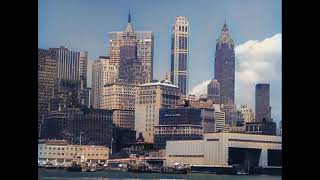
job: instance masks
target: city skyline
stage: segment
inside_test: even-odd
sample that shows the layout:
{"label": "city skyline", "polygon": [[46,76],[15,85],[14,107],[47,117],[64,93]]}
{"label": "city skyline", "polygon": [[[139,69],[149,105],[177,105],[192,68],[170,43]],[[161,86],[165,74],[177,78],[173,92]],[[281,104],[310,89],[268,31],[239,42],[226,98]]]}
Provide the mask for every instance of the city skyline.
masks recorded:
{"label": "city skyline", "polygon": [[[236,59],[236,105],[247,104],[252,108],[254,107],[254,83],[267,82],[271,84],[271,105],[274,113],[273,118],[277,121],[281,120],[281,60],[281,26],[281,2],[260,1],[259,3],[252,1],[243,1],[244,6],[235,1],[219,2],[203,1],[206,6],[201,7],[214,9],[214,12],[204,10],[196,14],[189,9],[202,6],[193,1],[184,1],[185,5],[178,9],[175,9],[182,1],[164,1],[160,6],[157,2],[138,1],[140,2],[121,1],[117,3],[109,2],[105,4],[101,2],[99,6],[81,1],[57,2],[39,1],[39,47],[43,48],[56,47],[63,45],[73,50],[88,51],[90,63],[107,53],[108,32],[123,30],[126,25],[126,20],[129,9],[132,13],[132,23],[136,31],[151,31],[155,34],[154,71],[154,79],[161,80],[170,68],[170,41],[171,27],[178,15],[186,16],[190,23],[190,63],[189,92],[202,92],[194,88],[198,84],[213,78],[213,66],[215,43],[225,19],[235,43]],[[91,82],[91,71],[87,79]],[[87,7],[89,11],[80,11]],[[127,8],[120,7],[125,3]],[[250,22],[245,21],[250,16]],[[247,93],[248,87],[252,93]],[[280,40],[280,54],[279,51],[279,38]],[[152,6],[158,7],[152,10]],[[149,16],[143,16],[146,12]],[[252,53],[247,51],[253,49]],[[249,95],[251,97],[240,97]],[[139,7],[143,3],[143,8]],[[202,21],[197,21],[200,17]],[[94,12],[89,14],[85,12]]]}

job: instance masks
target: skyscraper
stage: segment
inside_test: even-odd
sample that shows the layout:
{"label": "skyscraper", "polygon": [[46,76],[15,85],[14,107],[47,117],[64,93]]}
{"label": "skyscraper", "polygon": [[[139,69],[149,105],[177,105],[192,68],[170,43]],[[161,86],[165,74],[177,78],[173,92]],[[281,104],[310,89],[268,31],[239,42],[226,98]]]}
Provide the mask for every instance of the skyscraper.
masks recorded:
{"label": "skyscraper", "polygon": [[230,36],[228,28],[225,21],[225,23],[223,26],[222,31],[220,36],[217,40],[216,45],[215,60],[214,71],[215,75],[215,79],[217,79],[220,84],[220,96],[221,104],[234,104],[235,84],[235,58],[234,45],[233,41]]}
{"label": "skyscraper", "polygon": [[59,79],[76,80],[80,80],[81,82],[81,88],[86,88],[87,86],[87,70],[88,52],[83,52],[71,51],[63,46],[59,47],[61,48],[50,48],[49,51],[53,51],[55,54],[55,58],[57,62],[57,78]]}
{"label": "skyscraper", "polygon": [[137,57],[137,45],[135,44],[131,44],[129,45],[124,45],[120,47],[120,53],[119,74],[119,80],[124,83],[133,84],[137,85],[146,83],[146,76],[147,76],[143,68],[142,62]]}
{"label": "skyscraper", "polygon": [[208,99],[212,99],[216,104],[220,104],[220,84],[216,79],[212,79],[208,85],[207,88]]}
{"label": "skyscraper", "polygon": [[255,108],[256,118],[256,122],[262,122],[264,118],[268,122],[272,122],[271,116],[270,97],[270,84],[256,84],[255,101]]}
{"label": "skyscraper", "polygon": [[48,110],[48,104],[51,97],[52,99],[54,92],[54,84],[56,77],[56,62],[54,53],[44,49],[38,49],[38,115],[39,131],[41,127],[41,123],[42,124],[44,119],[44,115],[47,114]]}
{"label": "skyscraper", "polygon": [[104,85],[108,84],[109,83],[115,83],[118,79],[119,74],[118,70],[119,70],[117,65],[115,65],[110,62],[110,58],[105,56],[100,56],[99,59],[94,62],[92,66],[92,80],[91,101],[91,106],[94,108],[100,109],[101,107],[101,100],[102,92]]}
{"label": "skyscraper", "polygon": [[171,76],[170,74],[171,81],[174,85],[178,86],[182,94],[182,96],[186,96],[188,92],[188,74],[189,52],[189,23],[186,17],[181,16],[177,16],[176,19],[175,23],[172,28],[171,45]]}
{"label": "skyscraper", "polygon": [[[134,31],[131,21],[131,15],[129,12],[128,19],[128,23],[125,31],[115,32],[109,32],[108,55],[110,58],[110,64],[120,65],[120,48],[124,46],[132,45],[136,46],[136,59],[140,62],[136,64],[140,66],[141,71],[144,73],[143,78],[143,82],[146,83],[151,82],[153,78],[153,35],[151,31]],[[141,65],[138,64],[141,63]]]}

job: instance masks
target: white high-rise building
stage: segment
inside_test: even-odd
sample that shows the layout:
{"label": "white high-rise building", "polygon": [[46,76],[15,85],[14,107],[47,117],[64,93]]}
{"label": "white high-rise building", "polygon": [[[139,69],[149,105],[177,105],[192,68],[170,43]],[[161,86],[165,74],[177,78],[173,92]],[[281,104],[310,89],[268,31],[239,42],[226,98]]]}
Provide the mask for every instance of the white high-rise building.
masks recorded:
{"label": "white high-rise building", "polygon": [[181,16],[177,16],[176,19],[175,23],[172,28],[171,43],[171,73],[170,75],[171,81],[174,85],[178,86],[182,94],[182,96],[186,96],[188,93],[188,80],[189,48],[189,23],[186,17]]}
{"label": "white high-rise building", "polygon": [[240,108],[240,110],[243,116],[244,122],[247,123],[254,122],[255,118],[254,120],[254,115],[253,110],[246,105],[241,105]]}
{"label": "white high-rise building", "polygon": [[155,130],[154,126],[159,126],[159,114],[160,108],[165,107],[169,107],[173,105],[177,105],[180,99],[180,92],[178,87],[174,85],[167,79],[160,82],[156,82],[143,84],[138,87],[135,106],[135,130],[138,137],[141,132],[145,142],[152,143],[154,142],[154,136]]}
{"label": "white high-rise building", "polygon": [[225,112],[222,111],[220,106],[222,105],[219,104],[213,104],[214,111],[215,127],[215,132],[220,132],[224,131],[226,126],[225,125]]}
{"label": "white high-rise building", "polygon": [[92,78],[91,99],[91,106],[94,108],[100,109],[101,107],[101,99],[104,85],[108,84],[109,83],[113,83],[117,81],[118,77],[118,66],[110,63],[110,57],[100,56],[99,59],[94,62],[92,66]]}

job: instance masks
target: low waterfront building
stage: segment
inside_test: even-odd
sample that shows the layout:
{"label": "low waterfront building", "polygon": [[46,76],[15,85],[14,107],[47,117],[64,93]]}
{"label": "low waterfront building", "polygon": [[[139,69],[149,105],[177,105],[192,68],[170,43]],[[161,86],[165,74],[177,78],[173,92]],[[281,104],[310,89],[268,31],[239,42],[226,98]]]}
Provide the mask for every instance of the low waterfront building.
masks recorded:
{"label": "low waterfront building", "polygon": [[66,162],[70,162],[79,156],[83,156],[85,158],[81,160],[83,160],[89,162],[106,162],[109,158],[109,150],[110,149],[105,146],[87,145],[74,145],[68,144],[66,140],[40,140],[38,144],[38,160],[41,161],[47,161]]}
{"label": "low waterfront building", "polygon": [[171,166],[176,163],[189,164],[194,167],[199,166],[197,167],[205,166],[210,168],[216,167],[231,166],[236,164],[241,165],[245,164],[249,162],[251,167],[260,167],[264,168],[273,167],[281,167],[282,165],[281,157],[282,145],[282,140],[280,136],[261,135],[236,133],[226,133],[222,132],[220,133],[209,133],[205,134],[203,140],[172,141],[167,141],[166,152],[166,166]]}

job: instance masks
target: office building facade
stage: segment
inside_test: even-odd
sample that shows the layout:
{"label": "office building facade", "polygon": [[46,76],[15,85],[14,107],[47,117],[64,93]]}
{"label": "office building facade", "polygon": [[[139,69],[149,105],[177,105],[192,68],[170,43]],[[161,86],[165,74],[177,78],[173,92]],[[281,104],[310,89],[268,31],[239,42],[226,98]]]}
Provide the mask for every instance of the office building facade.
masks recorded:
{"label": "office building facade", "polygon": [[240,108],[241,114],[242,112],[243,118],[245,123],[252,122],[256,121],[255,120],[253,110],[246,105],[241,105]]}
{"label": "office building facade", "polygon": [[54,53],[44,49],[38,49],[38,128],[40,132],[41,130],[44,119],[44,116],[47,114],[49,101],[53,96],[54,94],[54,85],[56,77],[56,64],[55,55]]}
{"label": "office building facade", "polygon": [[204,132],[205,133],[214,132],[215,129],[214,124],[214,112],[213,108],[196,108],[189,106],[185,107],[183,106],[179,107],[160,108],[160,117],[159,126],[155,126],[155,136],[154,140],[155,144],[154,143],[155,148],[161,148],[161,149],[165,148],[166,142],[168,140],[190,140],[201,139]]}
{"label": "office building facade", "polygon": [[135,129],[137,138],[141,134],[145,142],[152,143],[154,142],[154,138],[155,126],[159,125],[159,114],[160,108],[165,107],[169,107],[178,104],[181,95],[178,87],[174,85],[167,79],[160,82],[155,82],[143,84],[138,87],[136,99],[135,104]]}
{"label": "office building facade", "polygon": [[202,139],[203,135],[203,127],[202,125],[184,124],[177,124],[173,125],[163,125],[155,126],[154,147],[154,148],[159,149],[165,149],[166,147],[166,142],[170,140],[170,141],[185,140],[198,140]]}
{"label": "office building facade", "polygon": [[225,127],[225,111],[224,113],[221,109],[221,105],[219,104],[215,104],[213,105],[214,111],[215,127],[214,133],[215,132],[223,132]]}
{"label": "office building facade", "polygon": [[174,85],[178,86],[181,92],[182,96],[186,96],[188,92],[188,75],[189,53],[189,23],[186,17],[181,16],[177,16],[176,19],[175,23],[172,28],[171,43],[171,73],[170,75],[171,81]]}
{"label": "office building facade", "polygon": [[143,84],[147,82],[146,79],[147,75],[143,68],[143,65],[141,61],[137,57],[137,48],[136,44],[134,45],[125,45],[121,47],[120,48],[120,60],[119,69],[119,81],[125,83],[138,85]]}
{"label": "office building facade", "polygon": [[109,83],[111,84],[106,84],[104,85],[101,97],[101,104],[100,108],[103,109],[113,110],[113,123],[119,127],[123,128],[134,129],[134,120],[135,104],[135,100],[136,96],[137,86],[123,83]]}
{"label": "office building facade", "polygon": [[251,134],[257,134],[270,135],[274,135],[274,137],[277,133],[277,127],[275,122],[253,122],[249,123],[246,123],[245,126],[245,132]]}
{"label": "office building facade", "polygon": [[256,122],[263,122],[264,118],[267,122],[272,122],[271,116],[270,97],[270,84],[256,84],[255,97],[255,106]]}
{"label": "office building facade", "polygon": [[59,79],[76,80],[80,80],[81,84],[81,88],[83,88],[87,87],[87,68],[88,56],[88,52],[84,52],[72,51],[67,48],[63,46],[62,46],[58,48],[49,48],[49,51],[55,52],[55,56],[57,64],[57,78]]}
{"label": "office building facade", "polygon": [[213,101],[214,103],[219,104],[220,104],[220,84],[216,79],[212,79],[208,85],[207,86],[207,91],[208,99],[214,100]]}
{"label": "office building facade", "polygon": [[101,107],[101,96],[103,91],[104,85],[108,84],[109,83],[113,83],[117,82],[119,74],[118,70],[119,70],[117,65],[115,65],[110,62],[110,58],[105,56],[100,56],[99,59],[94,62],[92,66],[92,79],[91,100],[91,106],[94,108],[100,109]]}
{"label": "office building facade", "polygon": [[82,135],[82,144],[91,145],[101,145],[111,147],[112,129],[112,111],[108,110],[95,109],[87,108],[76,108],[66,107],[61,100],[58,104],[58,109],[51,109],[46,117],[46,121],[47,125],[45,136],[42,138],[51,139],[64,139],[71,143],[76,144],[81,143],[79,138],[81,132]]}

